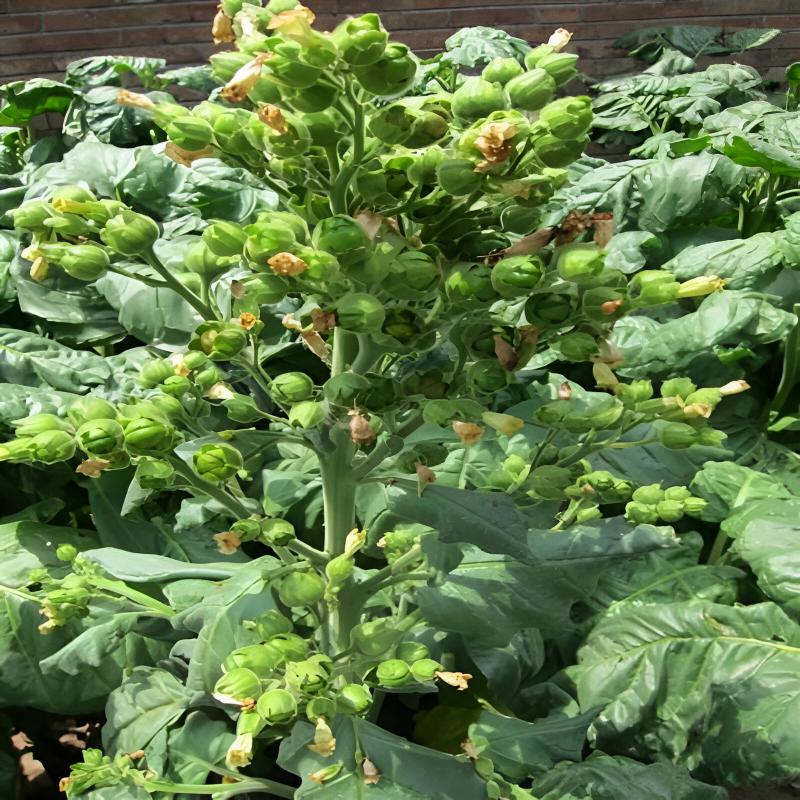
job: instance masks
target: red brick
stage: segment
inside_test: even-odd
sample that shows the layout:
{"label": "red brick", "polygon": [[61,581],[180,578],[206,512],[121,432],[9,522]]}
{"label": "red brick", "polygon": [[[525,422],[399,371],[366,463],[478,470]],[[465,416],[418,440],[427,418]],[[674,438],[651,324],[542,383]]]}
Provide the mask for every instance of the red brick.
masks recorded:
{"label": "red brick", "polygon": [[97,28],[124,28],[173,23],[198,22],[207,22],[209,31],[214,14],[213,5],[195,2],[152,4],[85,10],[79,10],[59,12],[49,12],[43,15],[44,29],[49,31],[62,30],[83,30]]}

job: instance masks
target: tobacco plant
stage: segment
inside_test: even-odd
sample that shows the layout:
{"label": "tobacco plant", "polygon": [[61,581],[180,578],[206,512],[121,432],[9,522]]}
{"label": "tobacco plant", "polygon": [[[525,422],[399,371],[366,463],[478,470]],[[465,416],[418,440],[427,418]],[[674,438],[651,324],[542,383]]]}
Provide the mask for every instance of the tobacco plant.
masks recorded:
{"label": "tobacco plant", "polygon": [[[2,469],[18,488],[5,522],[3,702],[11,730],[35,730],[16,707],[89,718],[104,708],[101,742],[92,740],[59,787],[71,798],[202,796],[514,798],[618,797],[725,798],[724,786],[796,777],[796,737],[784,712],[798,703],[796,598],[749,509],[770,502],[783,522],[794,509],[789,466],[768,470],[746,457],[737,421],[753,412],[743,363],[761,367],[769,358],[729,339],[744,330],[748,345],[768,347],[791,330],[794,317],[757,293],[736,291],[746,267],[649,257],[664,244],[653,203],[641,192],[629,206],[583,190],[612,166],[582,157],[594,121],[589,98],[564,93],[578,69],[564,29],[534,49],[505,35],[458,34],[444,55],[423,64],[370,13],[344,20],[329,34],[315,29],[313,12],[291,0],[258,5],[225,0],[213,24],[215,41],[236,46],[212,56],[210,97],[189,107],[162,92],[172,82],[205,87],[209,70],[157,74],[158,64],[104,60],[73,68],[73,88],[53,94],[67,114],[69,135],[54,154],[23,131],[6,134],[3,166],[15,179],[0,254],[8,266],[5,312],[14,325],[0,330],[4,377]],[[740,233],[777,216],[778,186],[728,161],[727,140],[717,130],[691,145],[719,185],[741,187]],[[709,343],[678,329],[680,320],[736,303],[742,326],[720,334],[714,363],[694,358]],[[24,102],[45,111],[39,84],[6,90],[5,118],[27,119]],[[773,248],[794,264],[796,219],[783,213]],[[698,192],[718,223],[736,209],[723,190]],[[789,346],[778,411],[790,401],[795,382]],[[133,69],[152,92],[121,89],[119,72]],[[637,333],[673,324],[636,350]],[[86,113],[96,90],[114,107]]]}

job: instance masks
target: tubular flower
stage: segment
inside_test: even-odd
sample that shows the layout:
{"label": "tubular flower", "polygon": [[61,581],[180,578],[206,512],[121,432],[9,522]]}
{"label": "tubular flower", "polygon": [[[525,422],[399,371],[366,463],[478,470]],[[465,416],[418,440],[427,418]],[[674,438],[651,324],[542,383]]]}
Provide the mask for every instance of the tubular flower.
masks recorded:
{"label": "tubular flower", "polygon": [[569,43],[572,38],[573,34],[569,31],[563,28],[559,28],[548,38],[547,45],[556,51],[560,51],[562,49]]}
{"label": "tubular flower", "polygon": [[216,542],[218,551],[223,555],[232,555],[236,553],[241,545],[241,539],[238,534],[232,531],[226,531],[214,535],[213,538]]}
{"label": "tubular flower", "polygon": [[285,135],[288,131],[288,127],[282,111],[278,106],[271,104],[265,104],[259,108],[257,113],[260,120],[274,131],[280,135]]}
{"label": "tubular flower", "polygon": [[324,757],[330,757],[335,752],[336,740],[331,730],[324,717],[320,717],[317,719],[314,737],[314,744],[308,745],[308,749]]}
{"label": "tubular flower", "polygon": [[224,87],[221,92],[222,99],[232,103],[242,103],[258,81],[261,76],[262,66],[269,59],[269,54],[261,53],[238,70]]}
{"label": "tubular flower", "polygon": [[445,683],[455,688],[459,691],[465,691],[468,687],[468,681],[473,677],[470,673],[452,672],[441,672],[436,672],[436,677]]}
{"label": "tubular flower", "polygon": [[492,122],[483,126],[475,142],[475,147],[480,151],[484,158],[475,168],[475,172],[485,172],[493,167],[506,161],[509,157],[513,149],[511,141],[517,134],[517,127],[513,124],[506,122]]}
{"label": "tubular flower", "polygon": [[463,444],[468,446],[477,442],[482,436],[484,432],[484,428],[473,423],[465,422],[456,420],[452,424],[452,428],[461,440]]}
{"label": "tubular flower", "polygon": [[282,276],[295,276],[300,274],[305,271],[308,267],[306,262],[290,253],[286,252],[281,252],[268,259],[267,263],[273,273]]}
{"label": "tubular flower", "polygon": [[122,88],[117,94],[116,99],[117,104],[125,106],[138,108],[147,111],[152,111],[155,107],[155,103],[143,94],[130,91]]}
{"label": "tubular flower", "polygon": [[232,25],[232,20],[224,11],[221,5],[218,9],[212,24],[212,36],[215,44],[234,43],[236,39]]}
{"label": "tubular flower", "polygon": [[253,747],[253,737],[252,733],[243,733],[238,736],[230,746],[226,754],[226,764],[230,767],[234,768],[248,766],[251,762]]}

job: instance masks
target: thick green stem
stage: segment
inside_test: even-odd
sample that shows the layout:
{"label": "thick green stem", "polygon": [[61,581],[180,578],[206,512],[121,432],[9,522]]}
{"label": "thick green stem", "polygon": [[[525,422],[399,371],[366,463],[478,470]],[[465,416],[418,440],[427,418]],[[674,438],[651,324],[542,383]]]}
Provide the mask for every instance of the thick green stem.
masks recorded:
{"label": "thick green stem", "polygon": [[143,255],[145,262],[150,266],[162,277],[169,288],[185,299],[187,303],[193,307],[205,320],[209,320],[218,319],[218,316],[210,306],[202,302],[202,300],[178,280],[158,259],[153,253]]}
{"label": "thick green stem", "polygon": [[250,510],[238,500],[232,496],[222,488],[200,477],[181,459],[176,456],[169,459],[176,473],[182,477],[189,485],[218,502],[238,518],[245,518],[249,516]]}
{"label": "thick green stem", "polygon": [[294,798],[297,789],[266,779],[248,779],[232,784],[203,785],[195,784],[182,784],[156,780],[146,781],[145,789],[152,794],[158,792],[169,794],[208,795],[217,795],[221,797],[230,797],[251,792],[269,794],[282,798]]}
{"label": "thick green stem", "polygon": [[147,608],[159,615],[164,615],[169,617],[174,616],[175,612],[169,605],[163,603],[152,597],[137,590],[133,589],[123,582],[109,579],[95,577],[90,580],[96,588],[116,594],[129,600],[139,605]]}

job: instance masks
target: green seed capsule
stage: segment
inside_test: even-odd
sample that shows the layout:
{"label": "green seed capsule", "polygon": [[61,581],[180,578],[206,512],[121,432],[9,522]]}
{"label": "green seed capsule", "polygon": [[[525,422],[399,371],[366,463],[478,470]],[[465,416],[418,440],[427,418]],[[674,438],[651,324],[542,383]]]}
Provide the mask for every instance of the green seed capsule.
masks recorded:
{"label": "green seed capsule", "polygon": [[510,100],[511,107],[533,112],[543,108],[552,100],[556,90],[556,83],[552,76],[544,69],[534,68],[515,77],[507,83],[505,87]]}
{"label": "green seed capsule", "polygon": [[428,658],[429,654],[428,648],[423,644],[419,642],[409,641],[401,642],[396,651],[396,657],[412,665],[416,662]]}
{"label": "green seed capsule", "polygon": [[664,498],[668,500],[681,502],[692,496],[690,490],[684,486],[668,487],[664,492]]}
{"label": "green seed capsule", "polygon": [[110,264],[109,256],[105,249],[96,245],[87,244],[71,246],[58,262],[60,267],[69,275],[75,279],[88,282],[93,281],[105,274]]}
{"label": "green seed capsule", "polygon": [[291,426],[305,430],[309,430],[319,426],[325,419],[327,415],[325,404],[314,401],[303,401],[293,405],[289,411],[288,419]]}
{"label": "green seed capsule", "polygon": [[625,516],[630,521],[639,524],[657,524],[659,517],[656,506],[643,504],[635,501],[627,503],[625,510]]}
{"label": "green seed capsule", "polygon": [[182,116],[175,119],[167,125],[166,130],[167,135],[172,142],[183,150],[192,151],[202,150],[209,145],[213,137],[213,128],[206,120],[192,116]]}
{"label": "green seed capsule", "polygon": [[381,59],[367,66],[354,66],[352,70],[354,75],[363,88],[369,93],[380,96],[386,96],[398,94],[412,84],[417,72],[417,60],[406,45],[391,42],[387,45]]}
{"label": "green seed capsule", "polygon": [[124,427],[124,433],[125,447],[132,456],[141,456],[148,455],[155,456],[164,455],[172,450],[176,441],[175,429],[170,425],[145,417],[138,417],[127,423]]}
{"label": "green seed capsule", "polygon": [[75,434],[79,446],[88,456],[98,458],[106,458],[122,450],[124,445],[124,431],[121,425],[115,420],[102,419],[89,421],[80,426]]}
{"label": "green seed capsule", "polygon": [[380,329],[385,319],[385,310],[383,304],[375,297],[369,294],[356,292],[352,292],[339,299],[336,305],[336,312],[337,324],[345,330],[358,333],[364,333],[373,332]]}
{"label": "green seed capsule", "polygon": [[468,121],[474,121],[488,116],[493,112],[507,109],[509,105],[509,98],[501,85],[491,83],[479,77],[469,77],[453,95],[451,105],[452,111],[455,116]]}
{"label": "green seed capsule", "polygon": [[213,691],[213,695],[224,702],[235,701],[239,703],[256,698],[260,694],[261,683],[258,677],[252,670],[245,668],[235,668],[222,675],[215,685]]}
{"label": "green seed capsule", "polygon": [[278,594],[281,603],[289,607],[305,607],[312,606],[323,598],[325,591],[325,581],[317,572],[293,572],[282,579],[279,585]]}
{"label": "green seed capsule", "polygon": [[291,621],[277,610],[272,609],[263,613],[254,622],[254,626],[257,633],[262,640],[267,640],[280,634],[288,633],[292,631],[292,626]]}
{"label": "green seed capsule", "polygon": [[98,419],[115,419],[117,415],[116,409],[108,402],[99,397],[89,396],[84,396],[75,401],[70,407],[67,413],[68,418],[74,426],[78,426],[89,420]]}
{"label": "green seed capsule", "polygon": [[308,642],[297,634],[291,633],[283,633],[269,639],[269,644],[280,651],[284,656],[287,661],[298,661],[303,659],[308,655],[309,647]]}
{"label": "green seed capsule", "polygon": [[155,221],[148,217],[127,209],[108,220],[99,236],[105,244],[117,253],[129,256],[136,256],[150,249],[160,235],[159,226]]}
{"label": "green seed capsule", "polygon": [[682,501],[670,500],[665,499],[656,504],[656,509],[658,514],[661,519],[669,523],[676,522],[683,518],[685,512]]}
{"label": "green seed capsule", "polygon": [[296,534],[294,526],[288,520],[275,518],[264,520],[261,527],[262,529],[261,536],[263,541],[270,546],[275,547],[279,547],[287,545],[296,538]]}
{"label": "green seed capsule", "polygon": [[682,501],[683,508],[685,513],[693,517],[701,517],[708,504],[706,500],[699,497],[692,496],[687,498]]}
{"label": "green seed capsule", "polygon": [[363,654],[370,657],[378,657],[387,653],[392,649],[403,634],[392,627],[391,621],[381,618],[356,625],[351,632],[351,642],[356,649]]}
{"label": "green seed capsule", "polygon": [[651,485],[643,486],[638,488],[633,492],[632,499],[634,501],[648,505],[655,505],[665,499],[665,491],[656,483]]}
{"label": "green seed capsule", "polygon": [[686,423],[670,422],[659,429],[658,433],[661,444],[670,449],[685,449],[699,442],[699,434],[697,430]]}
{"label": "green seed capsule", "polygon": [[507,370],[495,359],[483,359],[472,364],[467,371],[467,383],[474,390],[481,393],[490,394],[500,391],[508,385],[510,376]]}
{"label": "green seed capsule", "polygon": [[339,710],[346,713],[361,714],[367,711],[372,706],[372,697],[367,687],[360,684],[355,684],[351,683],[342,687],[337,695],[337,705]]}
{"label": "green seed capsule", "polygon": [[287,684],[298,692],[305,694],[316,694],[326,689],[330,683],[332,670],[332,661],[325,655],[315,655],[302,661],[292,662],[287,665],[285,676]]}
{"label": "green seed capsule", "polygon": [[252,670],[258,677],[262,679],[271,677],[274,673],[285,661],[284,655],[276,648],[272,647],[268,644],[256,644],[237,649],[226,657],[222,665],[223,671],[228,672],[241,668]]}
{"label": "green seed capsule", "polygon": [[[523,74],[525,70],[516,58],[509,57],[507,58],[495,58],[485,67],[481,75],[484,80],[490,83],[497,83],[504,85],[514,78]],[[512,106],[516,105],[512,101]]]}
{"label": "green seed capsule", "polygon": [[510,298],[527,296],[539,284],[545,269],[543,261],[537,256],[510,256],[502,259],[495,264],[491,272],[491,282],[496,291],[503,297]]}
{"label": "green seed capsule", "polygon": [[677,378],[669,379],[663,382],[660,392],[662,397],[673,397],[677,396],[685,399],[697,390],[696,385],[688,378]]}
{"label": "green seed capsule", "polygon": [[556,268],[560,276],[565,280],[579,282],[592,278],[603,270],[605,252],[594,244],[579,243],[564,246],[558,250],[556,260]]}
{"label": "green seed capsule", "polygon": [[399,659],[389,659],[380,663],[376,670],[376,677],[380,686],[391,687],[399,687],[410,683],[413,679],[409,665],[406,662]]}
{"label": "green seed capsule", "polygon": [[78,554],[78,550],[73,544],[60,544],[56,550],[56,556],[60,561],[67,562],[72,562]]}
{"label": "green seed capsule", "polygon": [[216,483],[221,483],[231,478],[243,468],[243,460],[240,452],[235,448],[225,444],[210,443],[201,446],[193,455],[193,464],[195,472],[201,477]]}
{"label": "green seed capsule", "polygon": [[155,359],[144,364],[139,373],[138,381],[141,386],[146,389],[153,388],[159,385],[168,378],[175,376],[175,370],[171,363],[165,359]]}
{"label": "green seed capsule", "polygon": [[271,389],[274,396],[279,402],[292,403],[296,403],[308,399],[312,395],[314,387],[313,381],[307,374],[300,372],[289,372],[277,376],[272,380]]}

